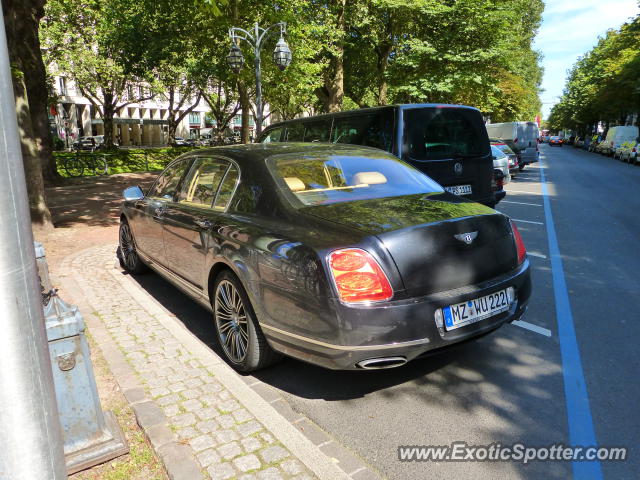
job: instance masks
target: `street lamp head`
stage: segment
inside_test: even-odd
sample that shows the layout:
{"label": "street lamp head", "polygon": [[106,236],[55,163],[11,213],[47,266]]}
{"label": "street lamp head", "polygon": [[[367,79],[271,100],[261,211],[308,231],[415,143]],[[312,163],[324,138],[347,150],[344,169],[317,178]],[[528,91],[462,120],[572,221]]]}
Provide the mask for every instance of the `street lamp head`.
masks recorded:
{"label": "street lamp head", "polygon": [[292,60],[292,54],[290,49],[288,45],[282,35],[276,45],[275,49],[273,53],[273,60],[277,67],[282,71],[289,66]]}
{"label": "street lamp head", "polygon": [[227,62],[229,66],[235,73],[239,73],[244,63],[244,58],[240,49],[236,44],[232,44],[230,51],[227,57]]}

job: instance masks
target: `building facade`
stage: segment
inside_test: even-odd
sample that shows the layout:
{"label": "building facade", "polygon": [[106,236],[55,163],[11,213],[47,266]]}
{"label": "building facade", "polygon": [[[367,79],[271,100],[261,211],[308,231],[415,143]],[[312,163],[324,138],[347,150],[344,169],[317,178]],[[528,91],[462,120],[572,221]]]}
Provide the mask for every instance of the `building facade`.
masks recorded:
{"label": "building facade", "polygon": [[[120,112],[114,116],[113,141],[123,147],[160,147],[168,145],[169,105],[166,95],[156,94],[151,99],[130,104],[122,108]],[[51,107],[49,114],[52,134],[60,139],[66,148],[71,148],[74,142],[83,136],[104,135],[104,123],[98,111],[69,78],[61,75],[55,77],[55,91],[58,97],[58,104]],[[179,122],[176,131],[176,137],[197,139],[207,138],[215,124],[208,112],[209,108],[205,101],[201,99],[197,106]],[[150,96],[148,89],[143,85],[129,85],[127,91],[128,98],[142,98]],[[242,111],[234,117],[229,127],[233,130],[240,130]],[[252,137],[255,124],[250,116],[250,128]],[[187,100],[182,108],[186,110],[192,103]]]}

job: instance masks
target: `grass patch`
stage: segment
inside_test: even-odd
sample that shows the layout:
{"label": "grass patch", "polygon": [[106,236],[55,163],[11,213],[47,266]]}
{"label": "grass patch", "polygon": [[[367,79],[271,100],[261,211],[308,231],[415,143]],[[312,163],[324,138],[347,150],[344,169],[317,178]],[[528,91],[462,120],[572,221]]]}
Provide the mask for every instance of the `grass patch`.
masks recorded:
{"label": "grass patch", "polygon": [[97,174],[92,167],[95,165],[102,166],[106,160],[108,168],[108,174],[129,173],[163,170],[168,163],[182,154],[201,147],[180,147],[178,148],[121,149],[103,152],[99,151],[95,152],[84,151],[76,152],[54,152],[58,171],[62,177],[70,177],[65,168],[66,162],[73,162],[75,158],[81,160],[84,165],[82,176],[91,176]]}

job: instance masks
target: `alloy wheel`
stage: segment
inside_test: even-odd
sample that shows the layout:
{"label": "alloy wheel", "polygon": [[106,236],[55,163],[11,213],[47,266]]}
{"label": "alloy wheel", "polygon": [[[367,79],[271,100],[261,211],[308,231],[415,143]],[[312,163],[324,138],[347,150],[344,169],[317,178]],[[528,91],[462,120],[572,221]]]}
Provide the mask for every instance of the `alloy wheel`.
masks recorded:
{"label": "alloy wheel", "polygon": [[122,259],[125,265],[128,270],[135,270],[138,263],[138,259],[130,227],[127,222],[120,225],[119,241]]}
{"label": "alloy wheel", "polygon": [[223,280],[218,284],[215,297],[215,302],[214,306],[216,323],[221,345],[229,359],[236,363],[241,363],[245,358],[247,354],[249,339],[247,313],[240,294],[234,285],[227,280]]}

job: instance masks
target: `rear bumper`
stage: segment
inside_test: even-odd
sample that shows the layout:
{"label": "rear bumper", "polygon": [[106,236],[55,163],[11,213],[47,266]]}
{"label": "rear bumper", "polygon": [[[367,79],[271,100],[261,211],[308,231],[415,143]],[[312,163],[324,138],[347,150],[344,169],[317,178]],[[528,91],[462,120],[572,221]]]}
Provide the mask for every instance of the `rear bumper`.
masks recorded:
{"label": "rear bumper", "polygon": [[[343,344],[332,344],[292,334],[263,324],[263,330],[273,348],[287,355],[331,369],[357,369],[360,362],[371,359],[399,357],[408,361],[434,350],[443,349],[490,332],[509,322],[519,319],[525,313],[531,290],[531,284],[529,263],[527,259],[517,269],[498,278],[477,285],[420,297],[367,306],[345,306],[336,301],[334,307],[338,315],[338,323]],[[516,289],[516,297],[509,310],[484,320],[447,332],[436,324],[435,313],[440,308],[481,297],[501,290],[510,286]]]}

